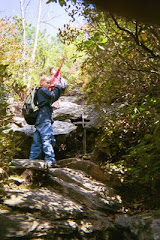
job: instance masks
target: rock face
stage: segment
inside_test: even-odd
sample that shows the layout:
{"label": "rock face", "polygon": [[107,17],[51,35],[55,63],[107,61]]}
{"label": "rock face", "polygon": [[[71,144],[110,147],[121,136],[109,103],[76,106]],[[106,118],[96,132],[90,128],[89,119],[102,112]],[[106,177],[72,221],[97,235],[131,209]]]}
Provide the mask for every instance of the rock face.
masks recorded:
{"label": "rock face", "polygon": [[4,194],[0,199],[0,239],[5,240],[14,240],[18,239],[25,240],[88,240],[86,239],[95,240],[160,240],[160,211],[154,211],[143,214],[137,214],[133,216],[129,216],[123,210],[125,207],[121,199],[112,186],[110,175],[102,171],[98,166],[91,162],[73,158],[58,161],[60,168],[52,168],[48,169],[44,168],[44,161],[40,160],[16,159],[12,161],[9,181],[9,185],[4,186]]}
{"label": "rock face", "polygon": [[[105,186],[107,185],[96,180],[97,176],[95,172],[91,170],[92,178],[89,173],[88,162],[82,162],[84,166],[84,171],[78,169],[81,164],[79,164],[80,160],[76,159],[68,159],[65,167],[65,160],[59,161],[59,165],[64,167],[57,168],[45,169],[43,168],[44,161],[39,161],[20,160],[18,159],[11,162],[13,166],[15,166],[16,171],[21,172],[21,178],[25,178],[23,180],[12,176],[10,180],[17,184],[14,187],[6,189],[5,196],[1,202],[3,202],[3,208],[0,218],[0,230],[1,232],[0,239],[45,239],[49,240],[54,239],[109,239],[110,232],[109,229],[114,227],[113,226],[110,215],[121,210],[121,199],[111,187]],[[34,185],[38,178],[40,184],[34,190],[29,186]],[[101,171],[96,165],[91,163],[89,168]],[[67,165],[74,163],[75,169],[67,167]],[[24,182],[28,185],[28,189],[23,189]]]}

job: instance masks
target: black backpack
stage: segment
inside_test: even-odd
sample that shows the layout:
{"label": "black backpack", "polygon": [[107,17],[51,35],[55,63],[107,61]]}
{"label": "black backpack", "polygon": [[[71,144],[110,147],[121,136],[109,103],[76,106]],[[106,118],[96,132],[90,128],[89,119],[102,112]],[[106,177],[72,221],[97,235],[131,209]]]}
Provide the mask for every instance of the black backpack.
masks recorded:
{"label": "black backpack", "polygon": [[37,97],[37,92],[38,90],[35,86],[31,91],[29,95],[27,97],[25,101],[22,109],[22,113],[26,121],[29,125],[34,125],[36,121],[36,117],[37,117],[39,111]]}

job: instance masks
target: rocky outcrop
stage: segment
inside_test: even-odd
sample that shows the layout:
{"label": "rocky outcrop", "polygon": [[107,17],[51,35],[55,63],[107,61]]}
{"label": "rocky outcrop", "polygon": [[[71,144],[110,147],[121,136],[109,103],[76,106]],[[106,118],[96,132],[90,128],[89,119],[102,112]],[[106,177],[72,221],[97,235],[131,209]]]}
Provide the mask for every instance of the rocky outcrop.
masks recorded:
{"label": "rocky outcrop", "polygon": [[14,240],[18,239],[25,240],[32,240],[36,239],[41,240],[95,240],[160,240],[160,211],[156,210],[141,214],[131,215],[127,214],[127,210],[120,197],[114,189],[113,180],[109,174],[104,172],[96,165],[88,161],[83,161],[79,159],[72,158],[58,161],[59,168],[52,168],[48,169],[44,168],[44,160],[16,159],[12,161],[9,181],[8,185],[4,186],[4,194],[0,199],[0,207],[1,211],[0,218],[0,239],[5,240]]}
{"label": "rocky outcrop", "polygon": [[[5,195],[1,201],[3,210],[1,211],[0,222],[0,226],[1,234],[0,239],[40,239],[70,239],[109,239],[110,232],[109,228],[113,228],[111,214],[118,213],[121,209],[121,199],[112,188],[99,181],[99,176],[96,175],[95,168],[102,173],[100,169],[94,164],[88,168],[88,163],[82,162],[84,166],[84,172],[82,169],[79,159],[72,159],[68,159],[65,167],[65,160],[57,162],[61,166],[58,168],[44,169],[44,161],[35,160],[31,161],[23,159],[12,160],[13,171],[18,173],[19,177],[11,175],[10,180],[12,183],[9,187],[5,189]],[[75,169],[67,167],[73,163],[74,162]],[[29,187],[24,189],[24,186],[28,186]],[[31,186],[35,187],[33,190]]]}

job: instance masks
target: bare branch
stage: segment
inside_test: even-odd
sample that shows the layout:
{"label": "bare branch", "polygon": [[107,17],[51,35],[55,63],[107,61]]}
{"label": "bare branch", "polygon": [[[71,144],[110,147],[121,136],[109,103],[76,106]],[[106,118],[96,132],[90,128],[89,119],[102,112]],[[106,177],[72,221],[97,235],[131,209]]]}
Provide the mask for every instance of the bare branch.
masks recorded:
{"label": "bare branch", "polygon": [[41,21],[39,22],[45,24],[49,25],[57,30],[60,29],[56,27],[46,21]]}

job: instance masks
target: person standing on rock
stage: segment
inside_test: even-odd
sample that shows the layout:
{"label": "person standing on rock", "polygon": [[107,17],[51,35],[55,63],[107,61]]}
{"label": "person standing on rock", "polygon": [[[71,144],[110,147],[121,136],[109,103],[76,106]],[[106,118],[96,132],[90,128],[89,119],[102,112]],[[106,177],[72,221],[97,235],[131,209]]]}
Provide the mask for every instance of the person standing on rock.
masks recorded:
{"label": "person standing on rock", "polygon": [[60,83],[57,78],[56,83],[56,84],[53,89],[49,87],[51,87],[51,78],[46,76],[42,76],[41,78],[40,76],[40,87],[37,92],[37,96],[39,111],[36,120],[35,126],[36,130],[33,137],[33,142],[31,146],[29,159],[42,159],[42,154],[44,153],[45,166],[48,168],[51,167],[57,167],[54,150],[53,147],[55,144],[55,139],[53,133],[53,126],[52,128],[53,121],[52,112],[53,114],[52,106],[53,102],[57,101],[59,98],[61,94],[62,88]]}

